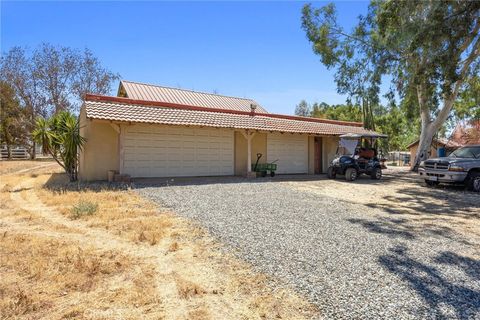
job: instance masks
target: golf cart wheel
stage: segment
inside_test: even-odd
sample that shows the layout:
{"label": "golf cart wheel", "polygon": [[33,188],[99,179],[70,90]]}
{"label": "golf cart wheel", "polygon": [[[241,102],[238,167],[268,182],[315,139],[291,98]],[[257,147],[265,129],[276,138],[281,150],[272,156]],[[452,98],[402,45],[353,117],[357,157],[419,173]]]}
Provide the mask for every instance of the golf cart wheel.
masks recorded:
{"label": "golf cart wheel", "polygon": [[430,187],[434,187],[438,185],[440,183],[437,181],[425,180],[426,185]]}
{"label": "golf cart wheel", "polygon": [[355,181],[358,175],[357,170],[354,168],[349,168],[346,170],[345,177],[347,181]]}
{"label": "golf cart wheel", "polygon": [[467,179],[468,179],[467,185],[469,190],[476,192],[480,192],[480,173],[478,172],[471,172],[468,177]]}
{"label": "golf cart wheel", "polygon": [[267,173],[266,171],[262,171],[261,173],[261,177],[266,177]]}
{"label": "golf cart wheel", "polygon": [[270,174],[271,177],[274,177],[275,175],[275,171],[271,171]]}
{"label": "golf cart wheel", "polygon": [[327,177],[330,179],[335,179],[336,177],[336,173],[333,167],[329,167],[327,170]]}
{"label": "golf cart wheel", "polygon": [[378,168],[374,168],[371,173],[371,179],[377,180],[381,179],[382,176],[382,172],[381,168],[377,167]]}

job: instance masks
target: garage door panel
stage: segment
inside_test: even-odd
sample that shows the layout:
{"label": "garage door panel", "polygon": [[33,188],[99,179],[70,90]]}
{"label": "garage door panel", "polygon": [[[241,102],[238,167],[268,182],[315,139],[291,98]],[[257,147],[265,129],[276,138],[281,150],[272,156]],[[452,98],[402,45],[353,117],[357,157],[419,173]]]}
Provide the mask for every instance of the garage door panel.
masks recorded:
{"label": "garage door panel", "polygon": [[220,129],[209,129],[174,127],[166,127],[143,125],[137,125],[126,128],[123,141],[124,149],[124,172],[135,177],[199,176],[222,175],[233,175],[234,169],[234,134],[232,130]]}
{"label": "garage door panel", "polygon": [[280,134],[269,134],[267,138],[267,157],[269,162],[277,160],[278,169],[277,170],[278,173],[308,173],[308,136],[304,135]]}

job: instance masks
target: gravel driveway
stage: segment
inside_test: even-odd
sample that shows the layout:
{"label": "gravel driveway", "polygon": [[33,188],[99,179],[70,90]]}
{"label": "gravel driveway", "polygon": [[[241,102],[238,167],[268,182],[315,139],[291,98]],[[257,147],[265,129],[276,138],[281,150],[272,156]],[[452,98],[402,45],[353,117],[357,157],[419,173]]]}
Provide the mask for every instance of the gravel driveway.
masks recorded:
{"label": "gravel driveway", "polygon": [[[377,207],[354,203],[314,192],[298,186],[328,184],[329,180],[313,181],[280,181],[267,178],[249,181],[238,178],[197,179],[186,183],[177,182],[167,186],[137,184],[137,191],[181,215],[198,221],[223,242],[227,248],[259,270],[281,280],[283,284],[291,285],[319,306],[322,318],[332,319],[349,318],[365,319],[380,318],[405,319],[436,318],[480,319],[480,242],[477,236],[470,237],[447,226],[438,226],[429,219],[417,219],[413,223],[407,214],[396,214]],[[469,218],[478,219],[478,208],[474,205],[468,207]],[[351,198],[356,196],[345,192],[344,197]]]}

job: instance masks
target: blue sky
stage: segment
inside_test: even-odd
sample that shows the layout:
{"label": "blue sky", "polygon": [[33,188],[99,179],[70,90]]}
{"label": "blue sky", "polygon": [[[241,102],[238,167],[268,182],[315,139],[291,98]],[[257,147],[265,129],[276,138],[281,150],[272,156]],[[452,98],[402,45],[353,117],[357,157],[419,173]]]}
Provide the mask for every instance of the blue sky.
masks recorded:
{"label": "blue sky", "polygon": [[[88,47],[99,57],[105,66],[128,80],[191,89],[228,95],[253,98],[271,112],[293,114],[295,106],[302,98],[312,102],[343,103],[346,97],[337,95],[332,72],[327,70],[313,53],[300,23],[302,2],[78,2],[17,2],[1,1],[1,51],[6,51],[13,46],[26,46],[32,48],[43,42],[78,48]],[[349,30],[354,24],[358,15],[366,13],[368,2],[337,2],[340,23]],[[316,2],[319,7],[327,2]]]}

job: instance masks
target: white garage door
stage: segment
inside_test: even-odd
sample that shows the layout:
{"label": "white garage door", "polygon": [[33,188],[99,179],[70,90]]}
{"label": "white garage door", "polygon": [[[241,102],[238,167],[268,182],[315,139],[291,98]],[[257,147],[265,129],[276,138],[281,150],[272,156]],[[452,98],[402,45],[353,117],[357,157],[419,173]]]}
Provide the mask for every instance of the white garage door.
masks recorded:
{"label": "white garage door", "polygon": [[284,134],[273,134],[269,134],[267,138],[267,153],[268,163],[278,159],[277,164],[278,164],[277,173],[308,173],[308,136],[304,135],[286,133]]}
{"label": "white garage door", "polygon": [[234,134],[233,130],[220,129],[176,127],[172,126],[135,125],[126,127],[123,143],[124,153],[123,172],[134,177],[165,177],[234,175]]}

